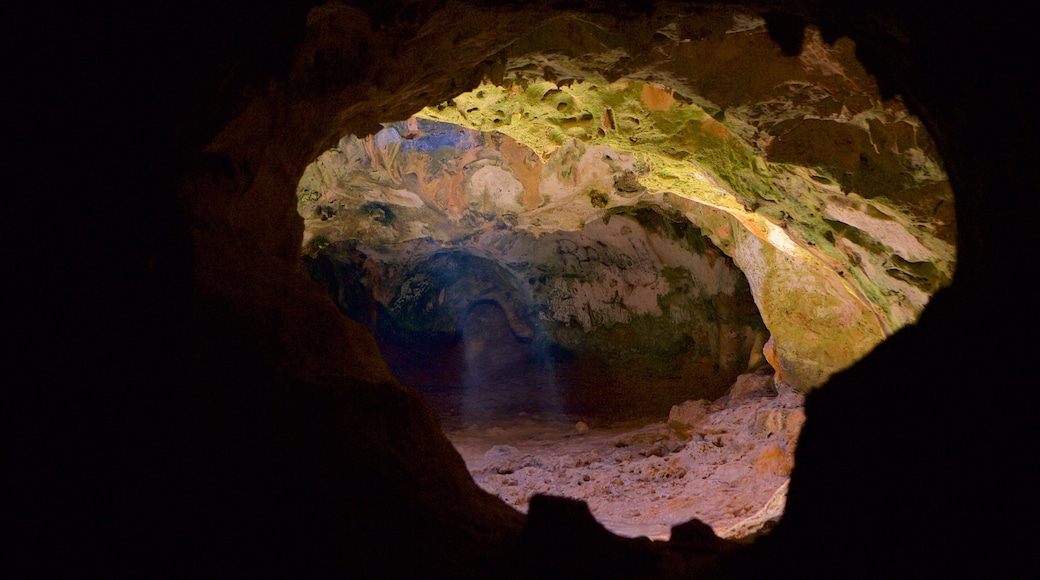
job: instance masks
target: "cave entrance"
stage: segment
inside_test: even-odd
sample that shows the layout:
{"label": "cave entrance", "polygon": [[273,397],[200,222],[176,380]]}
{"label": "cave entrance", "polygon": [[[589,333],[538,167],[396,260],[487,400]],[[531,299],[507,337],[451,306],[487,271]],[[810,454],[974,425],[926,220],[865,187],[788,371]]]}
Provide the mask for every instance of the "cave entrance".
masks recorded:
{"label": "cave entrance", "polygon": [[378,250],[355,239],[332,243],[306,259],[314,277],[327,286],[343,312],[371,328],[393,373],[403,382],[418,387],[449,428],[476,427],[518,416],[558,420],[567,415],[593,425],[633,424],[667,416],[672,405],[692,399],[714,400],[723,395],[742,372],[772,372],[761,352],[769,334],[741,270],[686,221],[660,213],[660,208],[635,206],[591,222],[579,231],[558,231],[535,236],[499,225],[477,237],[437,243],[425,238]]}
{"label": "cave entrance", "polygon": [[[663,77],[679,85],[635,79],[607,82],[565,54],[519,56],[508,62],[504,76],[361,138],[349,136],[307,168],[298,189],[306,264],[344,312],[372,329],[396,377],[424,393],[479,484],[522,511],[534,492],[583,498],[600,521],[619,534],[666,537],[670,525],[698,517],[725,537],[744,537],[767,528],[781,514],[801,421],[803,394],[862,357],[893,331],[915,320],[932,294],[950,281],[955,263],[952,195],[929,136],[898,101],[883,101],[846,44],[828,46],[810,32],[802,58],[781,56],[757,20],[734,14],[702,25],[723,27],[694,46],[681,39],[682,26],[659,30],[661,42],[673,44]],[[718,90],[737,81],[713,77],[706,97],[678,81],[717,51],[722,55],[751,54],[727,72],[744,84],[733,95]],[[764,86],[762,70],[785,70],[791,80]]]}
{"label": "cave entrance", "polygon": [[[522,511],[535,492],[584,498],[598,519],[617,533],[666,538],[672,525],[698,516],[732,535],[760,528],[782,505],[763,508],[785,483],[801,414],[801,394],[774,380],[775,371],[763,354],[769,335],[747,278],[731,257],[683,213],[681,200],[643,189],[633,177],[637,159],[629,153],[572,144],[542,163],[550,168],[538,189],[548,197],[527,211],[515,167],[527,168],[537,154],[504,134],[484,133],[445,122],[417,118],[389,125],[369,139],[348,138],[309,169],[300,186],[301,213],[308,217],[307,267],[347,315],[371,328],[395,377],[421,390],[480,485]],[[702,497],[727,498],[706,508]]]}

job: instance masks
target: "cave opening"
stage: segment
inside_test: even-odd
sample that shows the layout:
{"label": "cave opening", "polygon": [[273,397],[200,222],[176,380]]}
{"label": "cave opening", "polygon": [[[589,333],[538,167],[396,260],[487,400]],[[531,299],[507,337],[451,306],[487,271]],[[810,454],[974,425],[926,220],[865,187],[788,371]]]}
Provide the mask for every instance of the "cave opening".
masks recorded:
{"label": "cave opening", "polygon": [[[44,211],[21,211],[29,249],[16,252],[11,285],[30,299],[14,313],[14,358],[27,372],[11,373],[8,446],[12,485],[10,565],[23,570],[182,570],[196,576],[220,568],[300,575],[300,569],[389,577],[606,575],[695,577],[704,549],[689,534],[652,547],[661,558],[632,571],[631,546],[535,506],[527,519],[479,491],[415,392],[392,381],[371,337],[298,273],[302,223],[291,197],[306,165],[348,133],[363,135],[476,87],[482,73],[497,82],[522,58],[530,72],[549,68],[566,91],[574,70],[553,64],[562,52],[616,78],[645,78],[706,99],[705,112],[724,125],[743,122],[760,147],[849,192],[846,206],[830,205],[823,250],[850,274],[884,282],[863,295],[875,305],[897,281],[925,291],[941,286],[950,266],[886,235],[890,208],[905,208],[919,225],[897,224],[914,237],[927,228],[953,239],[942,178],[879,187],[892,168],[876,164],[884,151],[904,151],[910,176],[936,159],[918,124],[861,116],[874,102],[819,77],[768,88],[821,50],[812,42],[800,57],[803,22],[821,25],[828,51],[850,39],[889,96],[900,92],[925,121],[948,163],[959,218],[957,278],[922,313],[856,364],[811,394],[785,518],[770,538],[734,555],[738,576],[933,576],[1036,569],[1030,538],[1007,524],[1029,516],[1034,423],[1022,366],[1036,353],[1026,326],[1035,307],[1021,248],[1035,248],[1030,110],[1020,65],[1037,38],[1020,14],[985,6],[950,11],[939,4],[851,3],[839,11],[818,2],[727,2],[725,9],[763,12],[789,60],[743,75],[742,63],[706,58],[720,39],[738,62],[762,30],[730,31],[700,2],[657,2],[650,14],[631,2],[331,2],[306,15],[308,2],[277,10],[180,4],[177,10],[94,11],[31,18],[13,29],[14,96],[44,121],[19,124],[14,198]],[[101,144],[62,149],[70,133]],[[798,231],[803,215],[786,210],[788,228]],[[921,311],[909,300],[888,310]]]}
{"label": "cave opening", "polygon": [[[723,395],[738,375],[768,366],[761,351],[769,336],[746,279],[735,263],[680,214],[655,200],[599,208],[594,197],[568,193],[568,207],[555,208],[556,217],[583,222],[575,226],[542,225],[532,234],[529,217],[486,204],[489,183],[478,170],[466,169],[472,175],[467,184],[480,183],[481,211],[467,207],[455,216],[428,207],[390,208],[381,202],[338,198],[335,210],[320,203],[313,210],[315,234],[304,259],[314,278],[327,287],[343,313],[371,329],[397,379],[420,389],[450,428],[462,428],[515,416],[580,416],[584,422],[606,425],[637,422],[666,416],[672,405],[690,399],[713,400]],[[453,133],[484,149],[480,161],[503,161],[487,143],[516,143],[440,122],[412,120],[434,140]],[[344,195],[377,187],[367,166],[336,186]],[[499,180],[489,186],[523,195],[504,165],[487,165]],[[605,159],[621,157],[616,151],[592,150],[578,160],[578,166],[595,156]],[[582,168],[576,166],[570,190],[590,188]],[[430,160],[428,147],[420,143],[415,148],[421,166]],[[356,138],[346,139],[337,156],[359,147]],[[432,182],[453,180],[451,172],[432,173]],[[411,162],[407,150],[396,153],[396,161],[407,166]],[[592,171],[593,180],[617,179],[617,175]],[[308,198],[312,184],[301,187],[301,198]],[[430,195],[419,187],[414,197]],[[396,220],[409,220],[394,230]]]}
{"label": "cave opening", "polygon": [[[766,530],[780,516],[801,423],[803,394],[862,357],[893,331],[915,320],[930,295],[951,280],[954,262],[952,196],[928,135],[897,101],[883,101],[849,61],[851,46],[826,46],[809,35],[812,48],[799,64],[816,85],[807,93],[803,78],[781,82],[739,106],[722,106],[684,86],[633,78],[605,82],[562,55],[510,61],[502,78],[420,111],[404,121],[385,123],[370,137],[347,136],[307,168],[298,188],[298,211],[304,219],[304,260],[313,278],[327,287],[342,312],[370,328],[396,378],[421,390],[480,485],[522,511],[535,492],[584,498],[600,521],[619,534],[667,538],[669,526],[697,517],[724,537],[744,537]],[[724,41],[762,36],[761,24],[735,17]],[[791,100],[777,111],[777,92]],[[843,100],[838,110],[819,96]]]}
{"label": "cave opening", "polygon": [[[308,224],[304,261],[313,278],[326,287],[342,312],[371,329],[392,372],[402,382],[416,387],[439,416],[443,427],[479,483],[521,511],[535,492],[585,498],[600,521],[618,533],[667,538],[670,525],[686,520],[699,505],[689,487],[722,487],[721,481],[680,464],[683,450],[703,447],[715,451],[712,468],[727,461],[725,448],[747,456],[753,436],[772,437],[773,471],[741,491],[767,496],[782,486],[800,417],[801,395],[786,385],[777,386],[763,351],[770,338],[747,279],[735,262],[677,208],[682,201],[641,187],[630,168],[641,162],[630,153],[572,142],[542,163],[549,168],[534,187],[545,197],[524,207],[525,189],[516,175],[541,160],[534,151],[502,133],[485,133],[446,122],[417,117],[389,124],[370,138],[347,137],[309,169],[301,181],[299,210]],[[744,421],[761,423],[737,440],[726,433]],[[711,413],[713,437],[698,427]],[[714,518],[723,530],[734,525]],[[781,437],[793,441],[784,452]]]}

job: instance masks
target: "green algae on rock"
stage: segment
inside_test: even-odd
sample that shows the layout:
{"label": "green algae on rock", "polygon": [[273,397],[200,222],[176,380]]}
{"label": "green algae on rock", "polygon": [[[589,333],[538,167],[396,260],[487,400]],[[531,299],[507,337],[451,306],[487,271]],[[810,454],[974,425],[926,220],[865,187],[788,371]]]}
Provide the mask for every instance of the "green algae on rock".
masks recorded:
{"label": "green algae on rock", "polygon": [[[722,31],[696,50],[679,42],[674,50],[705,56],[712,50],[753,53],[763,61],[731,60],[733,78],[741,79],[771,64],[788,77],[754,95],[731,83],[729,92],[710,87],[699,96],[693,73],[719,81],[718,73],[699,61],[674,59],[647,65],[639,77],[612,81],[589,66],[592,51],[616,65],[625,59],[610,50],[611,38],[581,22],[566,23],[583,49],[542,56],[533,68],[519,40],[497,83],[488,82],[362,139],[348,136],[309,167],[300,183],[298,209],[305,218],[304,248],[314,256],[338,241],[357,240],[366,256],[387,256],[405,243],[421,240],[526,267],[504,267],[519,279],[547,280],[540,286],[525,287],[532,311],[567,329],[553,334],[568,337],[579,327],[585,335],[641,317],[668,319],[671,285],[663,272],[690,266],[660,261],[657,287],[633,287],[606,300],[588,300],[588,284],[623,281],[599,271],[593,281],[563,263],[575,235],[586,238],[607,235],[613,216],[666,215],[673,231],[660,238],[672,243],[683,222],[741,270],[775,347],[786,382],[804,391],[856,361],[893,331],[914,321],[933,293],[951,281],[954,265],[952,195],[929,136],[898,100],[884,101],[852,55],[854,47],[844,41],[827,46],[810,30],[802,57],[784,58],[762,41],[761,23],[739,22],[704,20]],[[524,236],[536,240],[549,235],[561,246],[536,258],[506,257]],[[627,259],[630,279],[652,258],[616,250]],[[575,346],[577,338],[555,338],[553,344]],[[595,258],[611,244],[596,238]],[[576,74],[579,61],[592,68]],[[686,331],[666,331],[673,339]],[[380,295],[384,307],[393,297]]]}

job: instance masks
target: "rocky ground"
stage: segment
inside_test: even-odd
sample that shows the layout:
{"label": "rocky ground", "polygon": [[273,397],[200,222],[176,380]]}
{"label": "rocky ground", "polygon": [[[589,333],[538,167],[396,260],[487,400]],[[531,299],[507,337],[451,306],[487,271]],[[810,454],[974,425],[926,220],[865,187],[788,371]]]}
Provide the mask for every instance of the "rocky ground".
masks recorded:
{"label": "rocky ground", "polygon": [[541,493],[583,499],[600,522],[618,535],[666,540],[671,526],[696,518],[710,525],[722,537],[739,539],[768,528],[783,512],[794,450],[804,418],[804,396],[765,373],[741,375],[728,394],[713,402],[703,400],[689,401],[673,407],[667,421],[625,426],[596,425],[595,421],[567,415],[531,415],[523,413],[508,419],[484,420],[463,426],[456,418],[445,422],[448,437],[459,450],[477,484],[524,512],[532,495]]}

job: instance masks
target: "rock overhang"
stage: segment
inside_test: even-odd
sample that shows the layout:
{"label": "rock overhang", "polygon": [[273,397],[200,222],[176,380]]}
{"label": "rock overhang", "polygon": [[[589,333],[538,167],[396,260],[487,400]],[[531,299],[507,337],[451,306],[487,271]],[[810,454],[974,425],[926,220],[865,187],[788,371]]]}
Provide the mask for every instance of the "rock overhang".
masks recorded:
{"label": "rock overhang", "polygon": [[[657,28],[637,67],[625,42],[593,21],[564,16],[545,22],[512,43],[493,72],[477,88],[421,110],[406,123],[386,124],[361,146],[362,154],[389,170],[380,198],[365,201],[363,228],[372,236],[402,211],[440,213],[441,227],[412,227],[378,241],[396,243],[417,237],[460,236],[459,224],[489,217],[503,228],[538,236],[549,232],[582,230],[587,224],[635,206],[653,206],[691,222],[744,271],[761,314],[776,340],[782,374],[791,384],[809,390],[861,357],[886,336],[916,319],[931,295],[952,280],[955,258],[952,194],[930,136],[898,99],[882,100],[874,83],[854,58],[854,47],[847,39],[828,45],[810,28],[800,56],[785,56],[769,38],[760,19],[726,10],[695,18],[681,17],[654,23]],[[307,227],[305,246],[354,236],[326,218],[319,228]],[[431,157],[418,166],[394,169],[396,157],[417,149]],[[315,175],[305,175],[300,187],[304,197],[316,193]],[[442,192],[422,200],[421,186],[439,180]],[[497,162],[477,153],[479,143],[494,143]],[[300,203],[303,216],[321,219],[315,207]],[[585,172],[580,188],[570,173]]]}
{"label": "rock overhang", "polygon": [[[645,188],[626,197],[627,204],[610,204],[616,180],[632,167],[632,156],[600,146],[586,147],[577,140],[540,164],[535,153],[504,134],[487,134],[446,123],[413,118],[409,123],[391,124],[369,139],[346,138],[307,171],[299,189],[299,212],[306,217],[307,249],[312,269],[332,290],[343,311],[370,326],[381,338],[406,340],[414,344],[451,340],[472,305],[489,301],[501,307],[516,339],[534,342],[537,349],[561,351],[567,357],[592,357],[612,367],[653,367],[656,374],[686,374],[690,384],[704,384],[686,395],[716,397],[748,364],[755,341],[761,346],[763,328],[746,282],[734,265],[677,210],[660,202],[662,195],[648,196]],[[358,311],[355,303],[370,304],[371,309]],[[676,401],[666,401],[658,411],[663,412]],[[532,190],[539,193],[525,206]],[[696,364],[681,364],[684,357]]]}
{"label": "rock overhang", "polygon": [[[117,229],[108,214],[95,227],[121,230],[126,237],[113,237],[95,228],[104,235],[79,237],[77,245],[105,253],[76,266],[84,281],[105,288],[120,286],[118,305],[102,299],[100,308],[84,308],[84,301],[64,299],[68,269],[51,270],[57,276],[45,308],[29,309],[34,322],[54,320],[54,338],[64,331],[65,323],[91,313],[77,330],[92,329],[86,340],[73,349],[31,348],[44,369],[69,380],[57,392],[73,395],[55,397],[53,387],[41,390],[33,381],[17,392],[30,398],[13,417],[27,429],[13,429],[15,448],[24,443],[27,449],[12,471],[34,492],[11,517],[31,532],[19,536],[30,543],[15,551],[15,564],[38,570],[39,565],[67,569],[89,567],[126,569],[136,563],[151,570],[160,565],[172,569],[209,570],[216,557],[232,566],[258,570],[285,569],[277,566],[301,561],[300,545],[335,547],[325,561],[355,570],[369,561],[397,565],[407,572],[428,574],[449,554],[472,553],[486,544],[489,525],[459,542],[434,502],[421,493],[437,486],[440,480],[427,478],[405,490],[405,500],[418,509],[372,513],[370,506],[389,506],[399,499],[392,493],[381,493],[403,478],[386,476],[362,498],[366,504],[353,511],[342,509],[343,502],[327,500],[324,507],[335,509],[333,518],[362,532],[328,541],[326,517],[304,516],[307,526],[286,526],[277,518],[254,516],[286,503],[287,494],[267,495],[246,518],[227,511],[227,505],[240,505],[241,494],[227,495],[229,503],[213,501],[200,509],[197,497],[211,497],[216,480],[225,490],[255,489],[256,471],[250,472],[247,478],[231,479],[226,472],[207,472],[198,462],[156,451],[155,419],[178,424],[212,421],[212,405],[205,405],[205,411],[169,405],[168,389],[189,387],[167,370],[181,367],[189,356],[209,352],[204,347],[191,349],[187,358],[177,348],[164,349],[160,359],[136,360],[136,353],[179,336],[183,311],[155,299],[154,283],[169,288],[165,277],[156,282],[153,269],[170,272],[168,249],[179,258],[183,248],[170,249],[152,229],[158,218],[162,227],[182,231],[169,197],[169,160],[194,158],[202,153],[205,142],[239,113],[224,101],[237,97],[240,89],[251,90],[240,75],[228,78],[226,64],[246,58],[248,64],[269,63],[270,55],[285,53],[286,47],[258,23],[261,12],[243,4],[242,9],[225,19],[213,18],[211,7],[182,5],[181,22],[189,28],[168,25],[168,14],[157,14],[138,33],[127,36],[124,21],[98,13],[95,26],[86,27],[77,19],[66,19],[73,27],[60,26],[61,33],[41,37],[59,40],[52,46],[82,46],[70,60],[68,51],[48,51],[44,76],[31,75],[18,85],[31,110],[46,109],[69,122],[49,125],[60,129],[38,151],[48,152],[66,128],[100,115],[88,124],[102,134],[121,127],[131,130],[126,139],[109,139],[105,147],[86,147],[67,159],[87,181],[63,192],[87,192],[103,203],[89,205],[95,211],[84,216],[77,211],[71,231],[83,232],[83,220],[111,210],[113,203],[127,215],[150,216],[145,220],[128,220]],[[1032,178],[1024,168],[1030,167],[1029,114],[1014,56],[1031,47],[1035,37],[1028,29],[1030,23],[1012,12],[980,6],[951,11],[934,1],[910,7],[900,3],[852,3],[837,12],[819,3],[791,2],[783,6],[824,27],[830,41],[846,33],[860,42],[870,67],[890,90],[904,91],[909,103],[926,119],[946,158],[957,198],[960,222],[958,275],[952,287],[939,293],[918,324],[899,332],[890,343],[832,381],[832,387],[811,396],[810,426],[799,454],[789,515],[768,543],[774,548],[749,568],[804,575],[848,575],[876,569],[879,575],[890,574],[894,565],[932,576],[943,571],[1022,570],[1032,564],[1027,535],[1005,535],[1000,542],[985,541],[988,550],[963,550],[990,537],[986,530],[998,529],[1022,515],[1023,506],[1031,506],[1028,464],[1014,459],[1028,452],[1034,430],[1029,405],[1007,403],[1021,400],[1021,365],[1000,362],[1029,360],[1032,344],[1012,330],[1031,317],[1030,285],[1022,283],[1022,254],[1010,249],[1036,247],[1036,229],[1029,226]],[[215,205],[240,195],[253,210],[270,199],[257,194],[269,190],[291,203],[296,180],[312,157],[335,143],[341,133],[323,143],[327,123],[294,133],[304,122],[250,131],[255,122],[244,127],[238,122],[231,130],[244,137],[245,148],[217,150],[228,157],[228,164],[202,168],[220,180],[221,189],[192,197],[191,216],[216,232],[215,236],[195,231],[198,262],[215,253],[221,256],[225,265],[240,261],[263,275],[248,278],[248,269],[235,269],[229,277],[237,287],[258,286],[282,274],[276,267],[250,259],[247,250],[275,246],[249,237],[252,232],[231,231],[224,222],[210,220]],[[113,344],[128,347],[119,364],[134,356],[133,377],[107,386],[140,385],[142,364],[169,363],[156,368],[146,389],[133,389],[155,407],[138,405],[127,414],[125,397],[91,380],[91,374],[79,370],[111,358],[113,341],[99,332],[128,329]],[[53,454],[54,449],[83,449],[85,444],[107,453],[110,445],[123,466],[128,443],[137,457],[155,457],[162,461],[146,465],[161,471],[167,481],[203,482],[198,494],[184,493],[185,487],[166,485],[141,488],[141,479],[120,469],[112,473],[94,452],[76,461],[67,453]],[[204,270],[193,281],[181,271],[190,266],[187,256],[174,276],[183,289],[195,288],[195,297],[206,300],[214,286],[234,307],[235,324],[242,322],[253,307],[225,285],[213,284],[216,269]],[[403,38],[411,38],[435,9],[416,15],[414,10],[387,25],[399,3],[389,3],[390,9],[368,10],[376,24],[358,19],[357,38],[386,27]],[[261,415],[241,406],[241,394],[255,389],[235,389],[226,376],[209,376],[202,389],[210,396],[229,391],[246,419],[238,421],[257,442],[285,429],[271,430]],[[271,135],[286,137],[294,146],[275,151],[272,157],[290,168],[285,182],[273,181],[263,172],[260,188],[251,188],[258,167],[251,144],[270,140]],[[404,118],[419,108],[410,106],[394,115],[366,115],[382,106],[355,90],[348,102],[365,104],[342,117],[347,131],[362,134],[380,119]],[[289,239],[279,246],[290,250],[274,257],[295,263],[298,258],[301,219],[268,203],[270,215],[259,220],[264,228],[273,223]],[[323,468],[353,463],[360,451],[381,446],[378,427],[348,436],[328,435],[316,446],[298,445],[304,456],[331,441],[359,441],[344,456],[348,461],[330,457]],[[283,396],[274,409],[287,416],[310,404],[304,428],[313,424],[313,416],[344,416],[339,405],[313,403],[301,389],[294,389],[294,400],[304,404],[288,407]],[[363,57],[349,62],[365,89],[378,93],[379,86],[395,93],[404,82],[377,83],[368,81],[399,65],[366,67]],[[129,246],[151,272],[144,290],[125,294],[127,276],[138,273],[126,259]],[[345,351],[342,339],[328,353],[350,360],[335,376],[366,376],[357,370],[367,352]],[[354,483],[373,473],[385,472],[359,467],[336,481],[337,499],[362,488]],[[991,437],[955,436],[963,425],[1000,425],[1003,445],[994,446]],[[151,178],[156,186],[140,187],[149,180],[113,180],[111,175],[96,171],[97,166],[120,167],[133,162],[133,174]],[[291,340],[307,343],[307,336],[332,337],[336,331],[313,325],[287,329]],[[304,18],[295,11],[272,27],[295,40]],[[52,158],[21,148],[26,164],[44,175],[51,170]],[[234,348],[235,336],[206,342],[224,359],[245,352]],[[420,449],[417,456],[436,456],[438,465],[448,459],[414,443],[436,438],[430,435],[409,440],[397,450]],[[397,525],[397,535],[420,529],[413,542],[378,534],[387,518]],[[183,344],[193,344],[213,335],[214,324],[198,323],[217,311],[204,311],[195,321],[203,330]],[[148,140],[170,155],[152,156],[152,162],[135,163],[142,151],[141,143]],[[155,527],[156,505],[169,506],[165,513],[188,525]],[[42,237],[43,246],[61,255],[69,249],[67,236]],[[143,107],[142,95],[169,94],[172,107]],[[959,477],[967,457],[988,457],[987,467]],[[198,57],[197,66],[184,67],[183,50],[171,51],[169,46],[184,46],[185,40]],[[40,44],[37,26],[22,27],[27,35],[21,45],[31,51]],[[110,522],[113,506],[141,525],[124,518],[98,535],[96,524]],[[124,86],[124,82],[143,83],[140,91],[97,92],[97,87]],[[118,559],[109,550],[113,529],[129,542],[120,546]],[[97,428],[84,431],[80,420],[68,421],[62,417],[84,417],[88,408]],[[232,471],[251,459],[258,466],[271,455],[258,453],[245,459],[236,456]],[[39,559],[38,555],[53,553],[54,541],[71,548],[60,558]],[[119,48],[131,41],[133,49],[119,52],[134,57],[127,61],[107,49],[97,53],[97,47]],[[398,407],[376,406],[363,417],[400,413]],[[88,86],[68,85],[64,70],[76,78],[95,78]],[[214,437],[193,440],[215,450],[227,447]],[[442,502],[451,506],[466,505],[465,497],[455,493]],[[772,2],[743,2],[765,11],[780,5]],[[465,518],[476,519],[490,508],[464,510]],[[548,551],[524,555],[523,562],[539,562]],[[702,536],[686,535],[686,543],[668,547],[677,552]],[[465,2],[464,10],[479,13],[484,2]],[[131,436],[111,441],[113,424]],[[587,558],[565,569],[589,572]],[[156,324],[156,310],[179,322]],[[497,26],[485,14],[475,14],[484,28]],[[139,415],[146,424],[127,426],[126,418]],[[33,22],[49,28],[58,20],[42,17]],[[228,43],[227,29],[248,41]],[[465,71],[498,48],[460,66]],[[322,313],[320,299],[307,303],[311,311]],[[296,433],[283,435],[278,442],[300,441]],[[350,108],[349,104],[322,116],[322,121]],[[143,61],[157,74],[140,75]],[[97,44],[98,33],[118,43]],[[605,3],[575,3],[567,6],[592,6],[591,11]],[[187,139],[169,128],[186,126]],[[466,73],[451,73],[466,87]],[[1001,489],[1000,495],[986,497],[985,489]],[[612,561],[599,569],[617,573]],[[430,86],[400,93],[415,96]],[[437,101],[451,97],[432,89]],[[323,368],[328,368],[332,356],[321,357]],[[403,460],[389,472],[412,465]],[[167,123],[153,124],[158,111]],[[41,126],[33,125],[30,131],[38,137]],[[190,385],[187,392],[199,393],[198,385]],[[308,486],[305,495],[313,499],[313,486]],[[204,79],[228,79],[219,85]],[[400,458],[396,453],[382,453],[382,457]],[[433,519],[439,523],[434,527],[423,524]],[[94,293],[83,296],[90,300],[100,298]],[[299,102],[290,98],[282,100],[296,106]],[[271,538],[289,540],[277,545]],[[350,390],[352,382],[337,387]],[[98,53],[102,58],[81,58]],[[913,460],[927,458],[923,466]],[[116,245],[125,238],[133,243]],[[91,460],[86,470],[81,460]],[[245,93],[250,100],[259,93]],[[260,66],[263,72],[276,67]],[[891,393],[899,394],[895,405]],[[127,125],[127,118],[140,121]],[[299,293],[290,297],[299,303]],[[233,245],[237,253],[225,249]]]}

